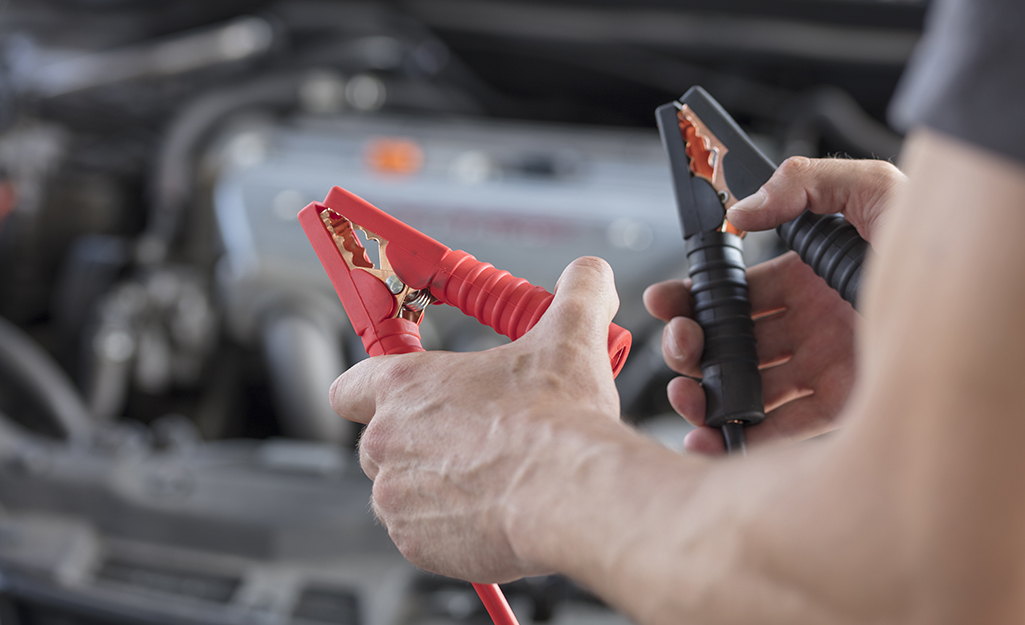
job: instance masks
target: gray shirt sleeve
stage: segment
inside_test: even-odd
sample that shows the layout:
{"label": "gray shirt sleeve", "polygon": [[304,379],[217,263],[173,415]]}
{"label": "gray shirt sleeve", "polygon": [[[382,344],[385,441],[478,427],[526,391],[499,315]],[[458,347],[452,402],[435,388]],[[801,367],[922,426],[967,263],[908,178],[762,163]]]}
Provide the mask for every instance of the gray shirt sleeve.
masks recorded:
{"label": "gray shirt sleeve", "polygon": [[904,131],[923,125],[1021,161],[1025,161],[1025,0],[934,0],[926,25],[926,33],[914,53],[889,109],[890,122],[897,128]]}

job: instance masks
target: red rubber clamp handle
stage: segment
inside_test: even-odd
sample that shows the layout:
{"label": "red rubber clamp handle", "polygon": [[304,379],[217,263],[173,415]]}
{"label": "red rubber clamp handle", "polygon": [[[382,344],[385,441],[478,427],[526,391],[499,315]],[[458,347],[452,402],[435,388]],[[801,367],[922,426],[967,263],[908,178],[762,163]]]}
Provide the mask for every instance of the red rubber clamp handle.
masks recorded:
{"label": "red rubber clamp handle", "polygon": [[[432,295],[444,302],[457,307],[465,314],[473,317],[513,340],[519,339],[537,323],[550,306],[554,295],[545,290],[488,263],[479,261],[467,252],[460,250],[450,250],[441,259],[430,287]],[[618,375],[626,360],[632,341],[630,332],[614,323],[609,326],[608,348],[613,374]]]}

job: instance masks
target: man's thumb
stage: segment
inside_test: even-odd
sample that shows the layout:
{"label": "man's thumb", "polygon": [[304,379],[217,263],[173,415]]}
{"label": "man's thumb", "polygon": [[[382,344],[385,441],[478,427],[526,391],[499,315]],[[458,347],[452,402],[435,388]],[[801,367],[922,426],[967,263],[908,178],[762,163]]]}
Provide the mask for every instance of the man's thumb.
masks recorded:
{"label": "man's thumb", "polygon": [[582,257],[574,261],[564,270],[555,287],[555,296],[550,307],[539,324],[547,322],[558,324],[563,332],[580,333],[579,339],[598,341],[605,345],[608,338],[608,328],[619,307],[619,299],[616,291],[612,269],[605,260],[594,257]]}

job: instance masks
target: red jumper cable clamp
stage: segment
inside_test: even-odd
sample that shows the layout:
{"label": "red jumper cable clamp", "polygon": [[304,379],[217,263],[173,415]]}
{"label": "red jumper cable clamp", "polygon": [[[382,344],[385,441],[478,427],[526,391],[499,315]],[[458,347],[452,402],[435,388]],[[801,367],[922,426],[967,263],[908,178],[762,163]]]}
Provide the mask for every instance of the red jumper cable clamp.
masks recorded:
{"label": "red jumper cable clamp", "polygon": [[[542,288],[478,260],[465,251],[453,250],[398,220],[344,189],[334,186],[323,203],[312,203],[300,211],[299,220],[330,278],[352,324],[370,356],[424,351],[420,342],[419,325],[426,307],[433,303],[449,304],[513,340],[522,336],[534,326],[548,308],[554,296]],[[517,621],[497,584],[472,584],[496,625],[515,625]],[[609,327],[608,348],[613,375],[617,375],[624,364],[631,345],[631,333],[615,324]],[[378,243],[379,263],[373,264],[356,234],[356,229]]]}

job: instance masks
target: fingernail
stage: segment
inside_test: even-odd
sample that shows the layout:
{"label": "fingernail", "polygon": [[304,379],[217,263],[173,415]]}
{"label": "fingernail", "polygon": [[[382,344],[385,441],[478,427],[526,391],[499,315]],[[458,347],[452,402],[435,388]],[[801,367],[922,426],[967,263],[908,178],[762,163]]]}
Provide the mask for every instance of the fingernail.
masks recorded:
{"label": "fingernail", "polygon": [[763,205],[767,198],[767,193],[761,188],[756,192],[747,197],[742,199],[733,205],[729,210],[729,212],[737,211],[744,212],[749,212],[757,210]]}
{"label": "fingernail", "polygon": [[681,360],[684,358],[684,353],[680,346],[673,328],[673,324],[670,322],[666,327],[666,346],[670,354],[674,359]]}

